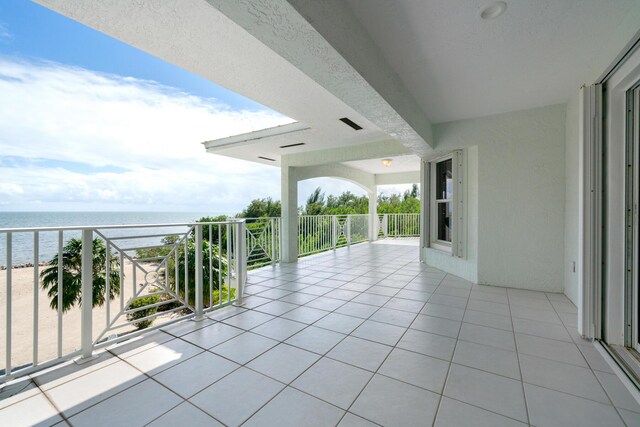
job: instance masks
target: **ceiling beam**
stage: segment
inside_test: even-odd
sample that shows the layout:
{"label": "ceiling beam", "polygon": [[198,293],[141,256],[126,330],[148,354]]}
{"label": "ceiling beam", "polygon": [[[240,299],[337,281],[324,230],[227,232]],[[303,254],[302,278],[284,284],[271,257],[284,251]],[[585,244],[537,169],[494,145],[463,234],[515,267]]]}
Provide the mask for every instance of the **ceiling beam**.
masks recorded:
{"label": "ceiling beam", "polygon": [[210,4],[339,99],[418,155],[423,156],[430,154],[433,143],[430,123],[424,113],[347,4],[340,0],[315,1],[311,0],[294,0],[244,1],[206,0]]}

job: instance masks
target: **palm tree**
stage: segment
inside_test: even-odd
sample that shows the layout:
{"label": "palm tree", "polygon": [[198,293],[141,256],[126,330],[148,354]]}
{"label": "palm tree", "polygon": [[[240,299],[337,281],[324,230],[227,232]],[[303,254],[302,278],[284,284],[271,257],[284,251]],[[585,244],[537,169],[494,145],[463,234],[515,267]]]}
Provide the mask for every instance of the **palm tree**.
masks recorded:
{"label": "palm tree", "polygon": [[[76,305],[80,306],[82,302],[81,291],[82,286],[81,277],[81,264],[82,243],[81,239],[71,238],[63,248],[62,257],[62,311],[66,312]],[[92,307],[102,306],[105,302],[107,288],[106,283],[106,265],[107,259],[105,243],[96,237],[92,242],[93,268],[93,296]],[[50,308],[58,310],[58,253],[50,261],[50,266],[41,272],[42,288],[47,290],[47,294],[50,299]],[[119,264],[117,256],[110,256],[110,286],[109,299],[115,298],[120,292],[120,279]]]}

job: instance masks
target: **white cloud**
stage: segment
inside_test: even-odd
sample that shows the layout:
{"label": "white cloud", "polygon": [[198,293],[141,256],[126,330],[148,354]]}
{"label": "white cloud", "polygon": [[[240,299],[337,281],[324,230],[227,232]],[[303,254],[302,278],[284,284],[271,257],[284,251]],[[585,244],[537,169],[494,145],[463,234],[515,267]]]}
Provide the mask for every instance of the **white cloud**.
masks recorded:
{"label": "white cloud", "polygon": [[[50,62],[36,62],[0,57],[0,142],[0,158],[9,156],[27,159],[46,159],[50,162],[33,162],[17,167],[5,164],[0,167],[3,185],[0,189],[2,209],[44,209],[66,203],[85,209],[118,209],[126,206],[152,210],[200,210],[237,211],[253,198],[279,195],[279,169],[204,153],[203,141],[287,123],[292,120],[272,111],[236,111],[216,101],[195,96],[149,81],[104,74]],[[127,170],[119,173],[85,173],[49,166],[52,161],[74,162],[98,168],[107,166]]]}
{"label": "white cloud", "polygon": [[4,23],[0,22],[0,42],[5,42],[9,41],[13,39],[13,34],[12,34]]}

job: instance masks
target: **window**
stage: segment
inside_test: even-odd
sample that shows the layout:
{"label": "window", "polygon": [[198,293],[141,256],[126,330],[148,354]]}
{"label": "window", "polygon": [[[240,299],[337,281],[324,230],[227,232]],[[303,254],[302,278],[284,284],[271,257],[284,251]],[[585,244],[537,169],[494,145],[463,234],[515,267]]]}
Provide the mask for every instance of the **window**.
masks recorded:
{"label": "window", "polygon": [[430,232],[429,246],[433,248],[448,252],[461,257],[463,247],[461,243],[462,233],[462,152],[457,151],[442,157],[428,162],[430,186],[429,206]]}

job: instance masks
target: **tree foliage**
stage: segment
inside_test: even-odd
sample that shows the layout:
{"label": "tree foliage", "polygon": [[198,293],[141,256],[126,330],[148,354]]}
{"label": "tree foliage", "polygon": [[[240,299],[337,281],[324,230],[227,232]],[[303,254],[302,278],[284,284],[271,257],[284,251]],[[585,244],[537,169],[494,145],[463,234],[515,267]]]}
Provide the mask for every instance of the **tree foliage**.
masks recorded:
{"label": "tree foliage", "polygon": [[[62,311],[66,312],[76,305],[80,306],[82,302],[82,283],[81,276],[82,262],[81,258],[82,250],[82,240],[73,237],[64,245],[62,255]],[[105,243],[96,237],[92,242],[93,268],[93,284],[92,307],[101,306],[105,303],[107,297],[106,274],[107,257]],[[49,266],[41,272],[40,277],[42,281],[41,285],[50,299],[50,307],[56,311],[58,307],[58,287],[59,258],[57,253],[49,262]],[[108,298],[113,300],[120,292],[120,285],[119,262],[117,257],[112,255],[110,261],[110,290]]]}

